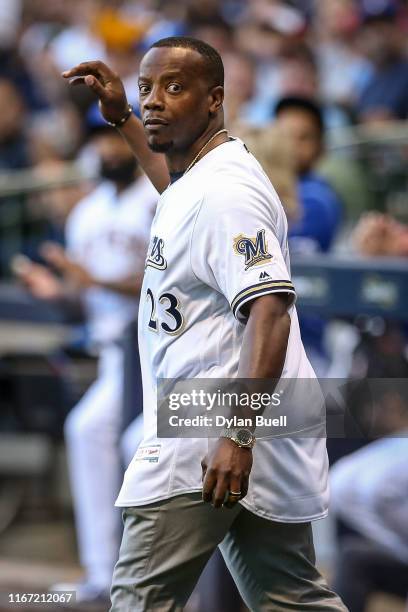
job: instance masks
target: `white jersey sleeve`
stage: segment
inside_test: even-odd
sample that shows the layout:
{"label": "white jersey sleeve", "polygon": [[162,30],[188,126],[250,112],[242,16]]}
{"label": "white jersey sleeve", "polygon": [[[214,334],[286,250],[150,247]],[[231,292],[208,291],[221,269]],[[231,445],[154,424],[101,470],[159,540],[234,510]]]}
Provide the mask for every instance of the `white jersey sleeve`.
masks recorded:
{"label": "white jersey sleeve", "polygon": [[197,278],[223,294],[228,301],[235,317],[243,323],[247,318],[245,305],[256,297],[272,293],[284,293],[288,295],[288,308],[292,305],[295,299],[295,290],[290,278],[286,234],[286,220],[276,195],[271,191],[264,191],[237,183],[207,190],[197,216],[191,243],[191,268]]}

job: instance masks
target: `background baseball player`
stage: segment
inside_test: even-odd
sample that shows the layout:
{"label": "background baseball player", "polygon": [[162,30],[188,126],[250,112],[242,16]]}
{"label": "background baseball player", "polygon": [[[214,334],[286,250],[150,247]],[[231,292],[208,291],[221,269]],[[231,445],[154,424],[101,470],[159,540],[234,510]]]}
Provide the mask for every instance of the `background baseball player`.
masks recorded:
{"label": "background baseball player", "polygon": [[[86,571],[83,584],[68,586],[77,590],[77,600],[87,600],[107,596],[111,581],[112,570],[117,557],[119,521],[113,506],[120,484],[122,464],[119,442],[122,431],[123,365],[123,353],[120,342],[125,327],[136,318],[139,294],[153,207],[157,198],[157,192],[137,168],[136,160],[121,136],[113,128],[105,127],[92,139],[100,158],[100,173],[103,180],[91,193],[78,203],[68,218],[66,226],[66,250],[56,244],[45,244],[42,250],[43,256],[59,276],[47,267],[27,262],[20,271],[20,277],[36,297],[48,299],[64,298],[81,300],[84,307],[91,347],[99,354],[98,378],[67,417],[65,428],[65,434],[81,564]],[[125,440],[125,454],[130,455],[129,446],[137,447],[141,433],[141,420],[136,420]],[[66,589],[67,585],[55,585],[54,588]]]}

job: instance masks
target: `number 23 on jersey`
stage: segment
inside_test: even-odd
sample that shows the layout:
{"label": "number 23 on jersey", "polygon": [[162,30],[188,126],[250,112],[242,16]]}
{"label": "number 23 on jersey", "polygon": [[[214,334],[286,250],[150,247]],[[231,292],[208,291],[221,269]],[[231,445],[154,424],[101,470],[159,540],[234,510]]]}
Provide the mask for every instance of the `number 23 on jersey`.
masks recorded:
{"label": "number 23 on jersey", "polygon": [[[169,292],[164,292],[156,299],[152,291],[149,287],[146,292],[146,298],[151,304],[151,311],[148,324],[149,331],[159,332],[159,327],[166,333],[170,335],[175,335],[180,333],[184,327],[184,318],[182,314],[180,304],[178,298],[173,294]],[[161,304],[163,312],[161,317],[159,317],[156,312],[156,304]]]}

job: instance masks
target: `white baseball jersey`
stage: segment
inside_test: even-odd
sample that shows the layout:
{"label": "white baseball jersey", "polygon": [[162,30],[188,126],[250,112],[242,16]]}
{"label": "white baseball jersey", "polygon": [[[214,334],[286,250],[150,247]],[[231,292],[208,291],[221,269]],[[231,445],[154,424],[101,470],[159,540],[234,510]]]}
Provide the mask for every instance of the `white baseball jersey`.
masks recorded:
{"label": "white baseball jersey", "polygon": [[[68,219],[66,229],[67,251],[75,261],[84,266],[89,273],[101,281],[119,281],[130,277],[143,269],[154,207],[159,195],[144,175],[118,194],[113,183],[105,181],[76,205]],[[84,306],[92,340],[99,343],[106,343],[118,338],[127,324],[137,316],[138,301],[136,297],[128,296],[102,288],[93,287],[84,291],[83,296]]]}
{"label": "white baseball jersey", "polygon": [[[144,439],[126,472],[123,485],[116,504],[120,506],[142,505],[183,493],[202,490],[201,460],[214,440],[180,438],[157,438],[156,427],[157,399],[157,380],[161,378],[236,378],[246,319],[244,305],[255,297],[282,291],[291,296],[289,308],[291,327],[282,377],[307,379],[316,377],[302,345],[294,301],[295,291],[290,279],[286,217],[277,195],[261,167],[239,139],[234,139],[217,147],[204,156],[190,171],[166,189],[160,198],[153,223],[139,310],[139,340],[144,392]],[[327,457],[324,439],[308,438],[258,439],[253,451],[254,459],[248,494],[240,503],[257,514],[278,521],[306,521],[325,516],[327,504]],[[305,404],[298,408],[306,413],[310,408]]]}
{"label": "white baseball jersey", "polygon": [[406,429],[369,444],[355,452],[340,459],[331,469],[332,509],[348,524],[372,541],[383,547],[404,563],[408,563],[408,499],[406,493],[408,486],[408,473],[406,468],[408,460],[408,430]]}

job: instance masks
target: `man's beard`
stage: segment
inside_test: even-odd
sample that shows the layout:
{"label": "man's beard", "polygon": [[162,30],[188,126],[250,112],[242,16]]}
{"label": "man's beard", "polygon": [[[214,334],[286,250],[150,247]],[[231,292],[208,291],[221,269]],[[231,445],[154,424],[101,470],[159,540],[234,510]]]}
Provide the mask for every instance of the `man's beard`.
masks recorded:
{"label": "man's beard", "polygon": [[148,141],[148,145],[150,149],[154,152],[159,153],[165,153],[169,151],[173,146],[173,142],[172,141],[161,143],[152,143]]}

